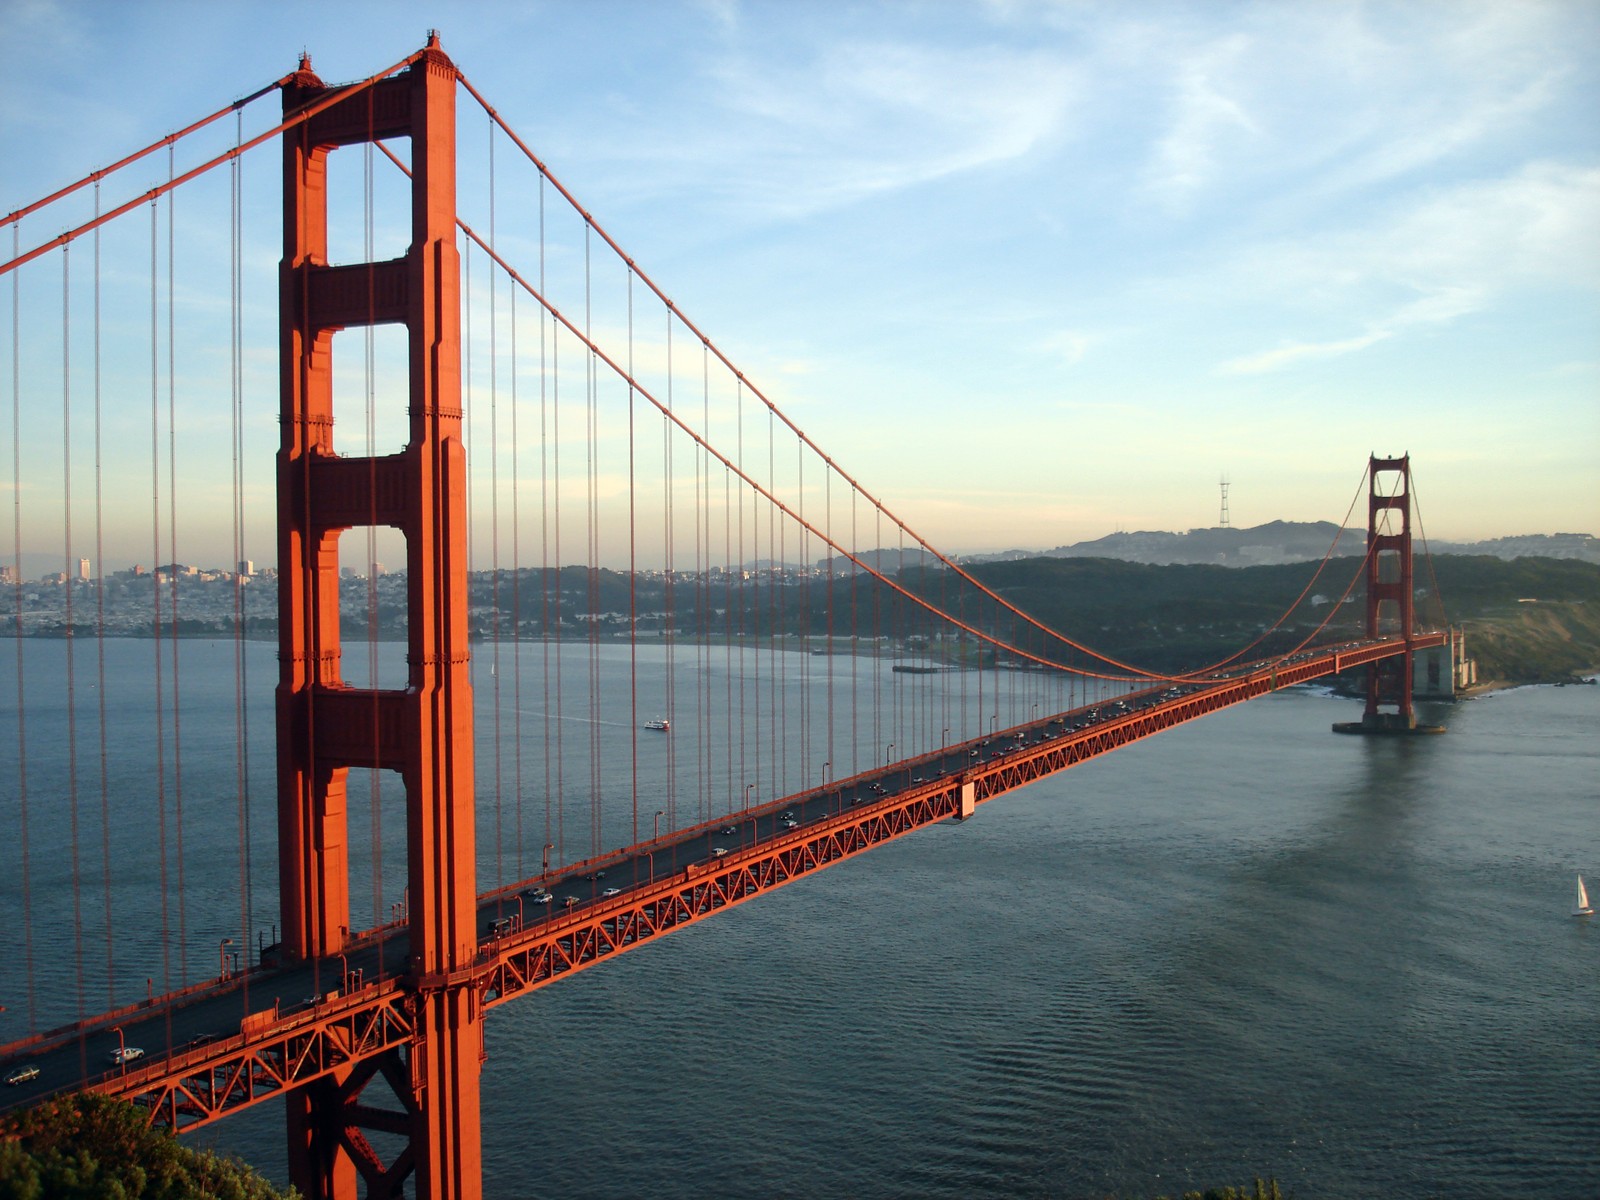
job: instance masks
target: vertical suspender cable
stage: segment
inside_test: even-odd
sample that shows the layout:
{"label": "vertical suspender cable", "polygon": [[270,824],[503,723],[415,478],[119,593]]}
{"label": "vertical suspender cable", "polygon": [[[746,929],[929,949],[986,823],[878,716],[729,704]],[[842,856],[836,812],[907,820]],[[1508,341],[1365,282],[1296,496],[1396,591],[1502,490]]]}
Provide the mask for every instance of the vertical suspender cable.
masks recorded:
{"label": "vertical suspender cable", "polygon": [[796,501],[799,523],[797,531],[799,581],[796,621],[798,657],[799,752],[801,756],[797,786],[804,788],[812,783],[814,766],[811,755],[812,696],[810,682],[811,587],[810,524],[806,518],[806,498],[804,474],[805,445],[798,437],[795,441]]}
{"label": "vertical suspender cable", "polygon": [[[176,840],[178,908],[179,920],[178,938],[179,978],[187,983],[187,933],[185,839],[183,800],[179,652],[179,598],[176,485],[176,425],[175,400],[176,381],[175,316],[175,191],[168,191],[167,198],[167,375],[169,541],[171,573],[170,630],[171,634],[173,787]],[[169,146],[169,178],[175,177],[173,148]]]}
{"label": "vertical suspender cable", "polygon": [[[665,700],[669,725],[676,721],[676,666],[675,557],[673,507],[673,449],[671,424],[663,413],[663,526],[665,638],[666,642],[666,675]],[[676,803],[677,771],[675,736],[669,739],[667,747],[667,793],[665,805],[669,829],[677,828]],[[672,313],[666,312],[666,409],[671,412],[674,400]]]}
{"label": "vertical suspender cable", "polygon": [[156,797],[158,809],[158,850],[160,866],[162,991],[170,990],[171,966],[170,907],[165,770],[166,752],[162,602],[160,503],[159,335],[159,274],[158,270],[159,218],[158,201],[152,200],[150,210],[150,347],[152,550],[152,626],[154,654]]}
{"label": "vertical suspender cable", "polygon": [[[834,617],[835,555],[831,552],[832,534],[832,494],[831,489],[832,469],[824,462],[824,529],[828,545],[825,576],[825,635],[826,746],[827,760],[842,769],[843,762],[835,759],[835,720]],[[837,770],[833,773],[835,778],[847,772]]]}
{"label": "vertical suspender cable", "polygon": [[[778,653],[779,639],[782,635],[781,621],[782,607],[782,573],[785,567],[781,548],[782,544],[776,504],[769,502],[767,508],[769,573],[767,626],[768,630],[768,688],[769,692],[767,745],[770,755],[768,794],[776,798],[787,779],[783,771],[783,743],[779,738],[780,712],[780,666]],[[775,430],[776,416],[769,408],[767,436],[768,464],[768,489],[773,495],[777,495]]]}
{"label": "vertical suspender cable", "polygon": [[[774,684],[776,704],[774,713],[776,758],[778,773],[774,795],[787,795],[790,790],[789,782],[790,762],[788,751],[788,654],[779,648],[787,642],[774,640]],[[786,639],[789,632],[786,626],[786,596],[789,580],[789,567],[787,553],[788,516],[784,515],[777,520],[777,568],[781,573],[775,596],[775,616],[776,638]]]}
{"label": "vertical suspender cable", "polygon": [[[736,773],[730,759],[730,777],[741,807],[747,807],[749,798],[746,786],[750,778],[747,765],[746,722],[745,717],[746,647],[750,633],[747,608],[744,486],[734,486],[729,504],[737,507],[737,550],[730,556],[737,573],[728,605],[731,626],[734,612],[738,614],[737,632],[733,636],[738,648],[736,669],[731,661],[729,667],[730,678],[737,676],[737,700],[730,695],[730,711],[737,711],[738,764]],[[743,408],[744,404],[743,381],[735,379],[735,398],[736,461],[741,472],[745,469]]]}
{"label": "vertical suspender cable", "polygon": [[[238,943],[248,967],[251,938],[251,906],[249,794],[247,746],[248,736],[246,666],[246,622],[245,589],[249,584],[242,568],[246,559],[243,520],[242,234],[242,165],[236,156],[230,163],[229,307],[230,311],[230,448],[232,464],[231,535],[234,571],[232,577],[235,711],[235,776],[239,910]],[[250,975],[247,969],[242,976],[245,1008],[248,1012]],[[242,142],[242,113],[236,119],[236,145]]]}
{"label": "vertical suspender cable", "polygon": [[[710,459],[704,445],[693,449],[696,466],[695,509],[695,591],[698,613],[696,692],[699,728],[696,739],[697,774],[699,783],[697,801],[697,823],[707,821],[711,811],[711,747],[712,727],[709,660],[710,648],[710,608],[708,590],[710,560],[709,517]],[[709,427],[709,411],[707,350],[702,342],[702,431]]]}
{"label": "vertical suspender cable", "polygon": [[74,569],[72,539],[71,412],[70,245],[62,247],[62,433],[64,582],[65,662],[68,798],[71,845],[70,853],[77,1015],[81,1018],[85,1013],[83,954],[83,924],[81,895],[79,796],[77,782],[77,731],[75,689],[75,634],[73,614],[73,595],[78,574]]}
{"label": "vertical suspender cable", "polygon": [[1433,558],[1427,541],[1420,504],[1420,499],[1413,474],[1410,478],[1409,491],[1412,508],[1415,514],[1433,596],[1438,605],[1440,625],[1448,629],[1449,625],[1447,613],[1444,606],[1444,598],[1436,576]]}
{"label": "vertical suspender cable", "polygon": [[[752,789],[767,797],[762,774],[767,744],[763,732],[763,673],[767,660],[761,641],[769,635],[763,608],[766,593],[763,587],[766,557],[762,552],[761,496],[757,489],[746,486],[749,501],[747,560],[749,573],[745,611],[749,613],[746,627],[749,653],[743,657],[744,669],[740,676],[747,684],[745,694],[749,701],[740,705],[749,715],[744,741],[750,754],[743,776],[746,787],[746,804],[750,803]],[[750,459],[758,461],[758,439],[752,434]],[[748,468],[741,461],[741,472],[747,477],[752,477],[756,468],[753,460]]]}
{"label": "vertical suspender cable", "polygon": [[516,877],[523,880],[527,875],[524,854],[523,771],[522,636],[522,568],[520,554],[519,395],[518,296],[516,288],[510,290],[509,328],[510,350],[510,443],[512,580],[511,584],[512,696],[513,717],[512,734],[514,752],[515,842]]}
{"label": "vertical suspender cable", "polygon": [[[746,757],[741,770],[744,808],[769,797],[763,775],[768,747],[764,734],[764,675],[768,660],[762,644],[770,634],[764,613],[766,558],[762,545],[761,495],[756,488],[745,485],[741,491],[741,556],[745,565],[741,610],[744,616],[744,635],[741,642],[740,707],[743,722],[741,740]],[[741,475],[748,479],[755,475],[760,458],[758,428],[752,426],[748,438],[741,432]],[[743,416],[743,386],[741,381],[741,427],[745,424]]]}
{"label": "vertical suspender cable", "polygon": [[[860,723],[860,683],[863,660],[858,650],[861,646],[858,603],[859,584],[862,578],[860,569],[852,564],[849,580],[850,598],[849,632],[852,640],[850,723],[850,766],[847,774],[854,775],[860,771],[859,739]],[[850,538],[851,554],[858,559],[860,554],[857,529],[859,489],[852,486],[850,490]],[[879,665],[874,657],[868,659],[875,677]],[[876,655],[875,646],[872,653]]]}
{"label": "vertical suspender cable", "polygon": [[[873,672],[872,715],[872,762],[876,761],[876,747],[883,742],[882,731],[883,693],[883,672],[881,668]],[[885,597],[885,590],[874,576],[872,592],[871,634],[874,646],[883,646],[882,608]],[[882,522],[883,516],[881,510],[874,508],[873,557],[874,566],[881,570],[883,562]],[[886,657],[892,668],[894,653],[890,644]]]}
{"label": "vertical suspender cable", "polygon": [[[19,807],[19,847],[21,864],[22,918],[26,976],[27,1018],[30,1035],[37,1030],[36,990],[34,968],[31,893],[31,868],[26,731],[25,679],[23,645],[23,604],[21,550],[22,504],[20,397],[20,273],[12,272],[12,318],[11,359],[13,451],[12,463],[13,527],[13,575],[17,716],[16,770]],[[13,224],[13,258],[19,253],[19,224]]]}
{"label": "vertical suspender cable", "polygon": [[552,485],[551,494],[551,514],[554,593],[553,633],[555,686],[554,729],[556,810],[556,841],[559,855],[566,860],[565,825],[564,733],[562,722],[564,711],[564,627],[563,617],[564,595],[561,559],[561,495],[560,380],[559,329],[553,328],[551,342],[550,444]]}
{"label": "vertical suspender cable", "polygon": [[[490,512],[491,526],[491,643],[492,715],[494,758],[495,877],[497,887],[504,885],[503,799],[500,664],[501,640],[499,530],[499,461],[501,453],[498,419],[498,336],[497,275],[492,260],[487,266],[489,297]],[[490,250],[494,251],[496,235],[495,127],[492,121],[488,124],[488,189]]]}
{"label": "vertical suspender cable", "polygon": [[[247,955],[255,912],[253,903],[252,810],[249,703],[250,697],[248,643],[242,643],[239,655],[238,687],[242,701],[240,719],[241,734],[238,767],[241,780],[241,822],[244,919],[241,928],[241,951]],[[244,418],[243,283],[243,193],[241,164],[241,183],[236,204],[236,220],[239,230],[235,253],[237,263],[234,308],[237,315],[235,320],[238,419],[235,424],[236,456],[240,464],[239,487],[236,515],[240,558],[248,559],[245,525],[244,476],[243,472],[245,428]],[[236,119],[236,142],[243,144],[241,113]],[[248,1009],[250,978],[247,972],[243,985],[244,1002]],[[241,612],[247,616],[248,608],[241,602]]]}
{"label": "vertical suspender cable", "polygon": [[[731,814],[741,779],[734,771],[735,743],[735,665],[734,661],[735,625],[739,619],[736,608],[735,579],[739,564],[733,542],[733,511],[735,495],[732,472],[724,467],[723,473],[724,579],[723,628],[725,693],[724,697],[726,757],[725,772],[725,810]],[[742,713],[737,720],[742,762]]]}
{"label": "vertical suspender cable", "polygon": [[629,593],[629,696],[631,831],[630,844],[639,844],[639,733],[638,688],[639,678],[637,581],[638,571],[636,473],[637,434],[636,430],[634,341],[633,272],[630,268],[625,276],[628,380],[627,399],[628,528]]}
{"label": "vertical suspender cable", "polygon": [[[543,726],[544,799],[545,805],[543,864],[547,867],[549,850],[556,844],[553,818],[552,687],[551,672],[552,640],[556,635],[551,622],[551,541],[550,446],[548,402],[549,382],[548,332],[554,327],[545,307],[540,307],[540,409],[540,429],[541,543],[541,647],[543,694],[542,722]],[[542,173],[539,178],[539,288],[541,296],[547,294],[546,275],[545,180]]]}
{"label": "vertical suspender cable", "polygon": [[602,844],[602,809],[603,799],[600,770],[600,734],[599,653],[597,463],[597,378],[592,331],[591,229],[586,222],[584,232],[584,338],[589,345],[584,356],[585,406],[585,521],[586,595],[589,619],[587,623],[588,719],[587,725],[590,775],[589,802],[591,829],[590,854],[599,855]]}
{"label": "vertical suspender cable", "polygon": [[[737,507],[737,552],[734,561],[738,572],[735,593],[729,605],[730,616],[736,610],[739,622],[737,640],[738,652],[736,673],[730,666],[730,675],[736,675],[738,681],[736,708],[738,715],[738,770],[733,782],[738,790],[741,807],[748,807],[749,797],[748,785],[752,777],[749,769],[746,715],[747,647],[751,633],[747,581],[750,565],[746,548],[744,489],[741,485],[734,488],[732,501]],[[740,472],[745,471],[744,438],[744,381],[736,379],[736,459]]]}
{"label": "vertical suspender cable", "polygon": [[[101,236],[98,227],[94,235],[94,314],[93,318],[95,503],[96,679],[98,730],[103,916],[106,963],[105,1007],[116,1007],[114,971],[113,912],[111,896],[111,872],[105,651],[105,589],[103,497],[101,355]],[[100,206],[100,187],[97,181],[94,191],[96,216]]]}

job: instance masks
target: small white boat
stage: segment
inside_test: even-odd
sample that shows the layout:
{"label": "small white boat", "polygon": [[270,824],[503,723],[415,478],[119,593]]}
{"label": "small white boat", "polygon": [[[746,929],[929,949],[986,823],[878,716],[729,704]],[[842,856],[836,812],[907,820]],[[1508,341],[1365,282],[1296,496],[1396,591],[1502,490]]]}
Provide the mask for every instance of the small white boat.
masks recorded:
{"label": "small white boat", "polygon": [[1573,916],[1586,916],[1593,915],[1594,910],[1589,901],[1582,876],[1578,874],[1576,884],[1576,896]]}
{"label": "small white boat", "polygon": [[670,731],[670,722],[664,718],[655,718],[645,722],[644,729],[663,732]]}

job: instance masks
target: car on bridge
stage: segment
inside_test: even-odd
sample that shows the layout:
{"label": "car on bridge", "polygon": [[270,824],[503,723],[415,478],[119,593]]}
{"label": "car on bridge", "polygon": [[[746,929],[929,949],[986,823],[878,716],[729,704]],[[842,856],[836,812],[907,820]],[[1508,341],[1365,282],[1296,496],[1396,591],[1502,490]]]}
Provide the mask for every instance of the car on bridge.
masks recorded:
{"label": "car on bridge", "polygon": [[142,1048],[134,1046],[126,1046],[110,1051],[108,1057],[110,1062],[116,1065],[123,1065],[144,1057],[146,1052]]}
{"label": "car on bridge", "polygon": [[37,1066],[29,1064],[18,1068],[5,1077],[6,1084],[10,1086],[17,1086],[38,1079],[40,1075],[40,1070]]}

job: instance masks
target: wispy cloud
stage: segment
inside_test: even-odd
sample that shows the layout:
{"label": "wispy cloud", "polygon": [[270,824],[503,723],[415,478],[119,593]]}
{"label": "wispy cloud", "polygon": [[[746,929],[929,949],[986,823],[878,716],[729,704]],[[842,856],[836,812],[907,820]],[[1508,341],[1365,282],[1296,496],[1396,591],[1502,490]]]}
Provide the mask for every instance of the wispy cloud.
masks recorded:
{"label": "wispy cloud", "polygon": [[1218,21],[1202,6],[1181,6],[1155,21],[1133,7],[1118,21],[1073,5],[1012,3],[995,10],[1013,22],[1044,15],[1075,35],[1088,94],[1116,96],[1117,104],[1097,114],[1102,123],[1114,122],[1139,160],[1128,187],[1156,211],[1186,220],[1200,211],[1210,220],[1228,212],[1235,220],[1299,205],[1319,208],[1356,193],[1405,181],[1441,163],[1460,163],[1485,150],[1514,156],[1550,109],[1578,69],[1584,41],[1574,37],[1572,10],[1560,4],[1476,4],[1415,8],[1392,5],[1260,5]]}
{"label": "wispy cloud", "polygon": [[1306,320],[1326,324],[1330,313],[1345,311],[1363,327],[1361,333],[1339,338],[1298,341],[1235,358],[1217,368],[1227,374],[1259,373],[1357,352],[1417,328],[1444,325],[1491,307],[1513,292],[1529,286],[1593,288],[1600,279],[1600,170],[1538,162],[1502,179],[1472,182],[1436,192],[1382,222],[1306,240],[1297,245],[1261,246],[1241,266],[1241,278],[1265,280],[1261,293],[1299,303]]}
{"label": "wispy cloud", "polygon": [[1356,337],[1330,342],[1294,344],[1236,359],[1222,365],[1219,369],[1224,374],[1257,374],[1273,371],[1306,360],[1327,359],[1362,350],[1392,336],[1390,332],[1381,330]]}
{"label": "wispy cloud", "polygon": [[1047,336],[1038,343],[1039,351],[1048,356],[1052,356],[1069,365],[1075,365],[1082,362],[1089,350],[1099,339],[1099,335],[1075,330],[1063,330]]}
{"label": "wispy cloud", "polygon": [[1250,38],[1236,33],[1195,51],[1176,66],[1170,126],[1155,144],[1146,187],[1169,207],[1180,207],[1191,193],[1207,184],[1218,168],[1219,146],[1242,133],[1256,135],[1261,131],[1238,97],[1230,93],[1229,79],[1250,46]]}
{"label": "wispy cloud", "polygon": [[771,217],[791,218],[852,204],[860,200],[1023,157],[1061,134],[1076,91],[1075,75],[1059,55],[997,47],[958,47],[907,42],[820,40],[808,51],[791,46],[732,49],[708,68],[714,107],[699,131],[678,130],[646,147],[631,142],[626,151],[636,165],[641,156],[658,164],[657,184],[681,177],[703,193],[708,173],[723,205]]}

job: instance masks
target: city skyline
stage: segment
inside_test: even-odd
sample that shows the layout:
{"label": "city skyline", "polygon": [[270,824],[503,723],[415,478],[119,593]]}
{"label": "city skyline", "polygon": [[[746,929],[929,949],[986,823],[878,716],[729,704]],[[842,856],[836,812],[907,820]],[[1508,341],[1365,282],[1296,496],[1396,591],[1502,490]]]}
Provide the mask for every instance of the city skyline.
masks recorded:
{"label": "city skyline", "polygon": [[[0,198],[7,212],[286,73],[303,48],[326,80],[361,77],[416,49],[432,26],[459,67],[688,314],[824,449],[939,549],[955,554],[1064,545],[1124,529],[1200,529],[1217,523],[1219,477],[1228,477],[1232,524],[1340,519],[1369,453],[1412,453],[1429,536],[1442,541],[1595,530],[1600,503],[1600,136],[1588,116],[1596,99],[1600,17],[1584,4],[1364,6],[1065,5],[1019,2],[962,6],[690,3],[518,6],[244,6],[189,20],[195,6],[8,5],[15,43],[29,48],[0,87],[0,150],[10,165]],[[246,449],[268,463],[251,496],[247,556],[270,561],[272,413],[254,413]],[[224,532],[191,534],[189,561],[233,561]],[[271,404],[275,363],[251,364]],[[254,249],[270,267],[271,229]]]}

